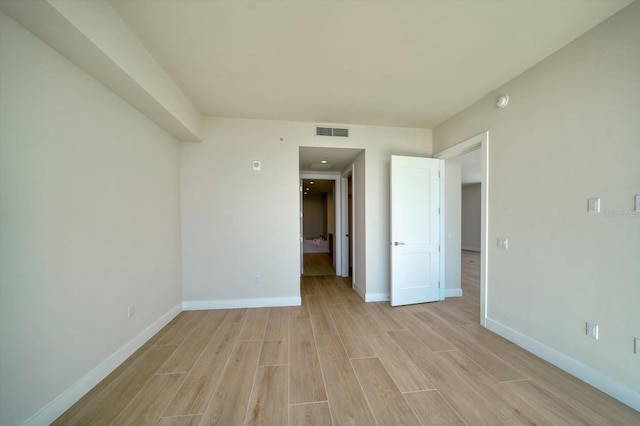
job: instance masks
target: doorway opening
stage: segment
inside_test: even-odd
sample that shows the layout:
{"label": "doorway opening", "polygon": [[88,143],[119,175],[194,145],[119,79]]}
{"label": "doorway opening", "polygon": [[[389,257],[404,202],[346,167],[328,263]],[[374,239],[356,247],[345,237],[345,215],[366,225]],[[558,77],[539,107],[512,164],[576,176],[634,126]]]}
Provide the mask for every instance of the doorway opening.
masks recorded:
{"label": "doorway opening", "polygon": [[[489,136],[488,132],[484,132],[440,152],[434,156],[445,161],[445,171],[442,186],[447,187],[448,191],[442,191],[443,197],[442,204],[445,208],[445,215],[440,216],[443,224],[441,238],[445,255],[441,265],[443,288],[442,299],[448,291],[454,293],[458,291],[462,295],[460,278],[462,266],[471,266],[479,260],[479,280],[480,321],[481,325],[486,326],[488,298],[488,243],[487,239],[488,231],[488,201],[489,185],[488,166]],[[462,221],[462,165],[464,161],[477,161],[480,166],[479,171],[480,219],[480,235],[478,247],[472,247],[480,250],[479,259],[475,251],[462,251],[462,237],[461,233]],[[452,221],[458,220],[458,233],[450,232],[451,226],[447,227],[445,223],[447,217]],[[477,157],[472,154],[465,155],[477,151]],[[461,262],[471,262],[465,265]]]}
{"label": "doorway opening", "polygon": [[304,178],[302,182],[302,217],[303,243],[302,247],[303,253],[303,274],[307,276],[336,275],[335,242],[335,180]]}
{"label": "doorway opening", "polygon": [[[364,149],[344,148],[299,147],[300,207],[300,270],[303,277],[312,274],[329,274],[350,287],[353,287],[358,247],[355,237],[355,227],[356,193],[358,189],[354,171],[356,159],[363,153]],[[306,223],[307,219],[314,220],[313,204],[316,210],[324,212],[319,219],[315,219],[315,228]],[[314,251],[323,253],[315,256]],[[333,269],[328,267],[330,262]]]}

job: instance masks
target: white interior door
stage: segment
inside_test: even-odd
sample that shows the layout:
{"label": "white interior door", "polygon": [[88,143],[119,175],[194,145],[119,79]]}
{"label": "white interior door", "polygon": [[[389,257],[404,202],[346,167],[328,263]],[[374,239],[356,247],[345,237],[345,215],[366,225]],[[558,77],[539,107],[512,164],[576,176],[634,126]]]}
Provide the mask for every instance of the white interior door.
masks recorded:
{"label": "white interior door", "polygon": [[440,191],[439,176],[441,160],[430,158],[391,156],[391,305],[394,306],[434,301],[439,299],[440,237],[440,222],[439,217]]}

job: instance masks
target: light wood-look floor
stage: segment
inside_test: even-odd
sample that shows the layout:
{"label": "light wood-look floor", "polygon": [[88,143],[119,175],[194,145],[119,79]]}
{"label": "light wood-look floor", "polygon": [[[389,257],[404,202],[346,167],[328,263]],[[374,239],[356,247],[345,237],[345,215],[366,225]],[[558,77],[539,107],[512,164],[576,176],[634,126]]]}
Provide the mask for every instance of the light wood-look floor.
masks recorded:
{"label": "light wood-look floor", "polygon": [[303,253],[304,275],[305,277],[323,275],[335,275],[335,269],[333,266],[333,260],[328,253]]}
{"label": "light wood-look floor", "polygon": [[136,353],[57,420],[55,424],[98,425],[102,424],[169,425],[219,424],[224,425],[513,425],[640,424],[640,414],[479,326],[479,256],[475,253],[463,252],[463,297],[430,304],[391,308],[388,303],[363,303],[344,279],[333,276],[304,277],[301,284],[303,300],[302,307],[183,312]]}

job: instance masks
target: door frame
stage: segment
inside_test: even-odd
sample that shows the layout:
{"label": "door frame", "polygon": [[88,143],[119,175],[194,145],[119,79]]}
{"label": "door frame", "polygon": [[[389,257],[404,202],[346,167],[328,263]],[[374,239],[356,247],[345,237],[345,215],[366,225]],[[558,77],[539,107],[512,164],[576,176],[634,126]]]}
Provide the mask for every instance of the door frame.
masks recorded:
{"label": "door frame", "polygon": [[[485,327],[487,322],[487,314],[489,297],[488,292],[489,288],[488,277],[488,264],[489,252],[488,248],[489,216],[489,205],[488,201],[489,191],[489,175],[488,171],[489,163],[489,132],[485,131],[437,153],[433,157],[443,160],[455,157],[480,148],[481,162],[481,249],[480,272],[480,324]],[[446,285],[444,273],[445,257],[444,254],[441,258],[441,281],[443,284],[440,290],[442,299],[444,299],[444,293]],[[442,253],[445,253],[444,247],[447,242],[444,233],[444,219],[445,215],[441,214],[440,218],[441,222],[441,234],[440,239],[443,246]],[[441,186],[441,206],[445,205],[444,201],[446,196],[444,189],[444,173],[442,173]]]}
{"label": "door frame", "polygon": [[[308,179],[323,180],[334,180],[334,208],[335,228],[334,241],[335,245],[334,256],[334,264],[336,275],[342,276],[342,261],[338,261],[342,259],[342,238],[336,238],[336,236],[340,236],[343,234],[341,225],[342,221],[341,214],[342,199],[341,182],[341,177],[339,172],[331,173],[316,173],[300,172],[299,177],[300,180]],[[303,222],[304,219],[301,214],[300,221],[300,229],[302,230]],[[301,259],[303,256],[303,251],[301,246],[300,253]],[[300,238],[302,242],[303,235],[301,230]]]}
{"label": "door frame", "polygon": [[299,257],[300,261],[300,275],[304,275],[304,260],[303,253],[304,255],[303,247],[304,249],[303,232],[303,215],[304,211],[303,206],[303,180],[300,176],[299,181],[299,247],[300,253]]}
{"label": "door frame", "polygon": [[[351,177],[352,181],[352,193],[355,186],[355,165],[351,164],[348,168],[343,171],[340,181],[341,191],[341,223],[345,224],[340,238],[343,249],[341,260],[342,266],[342,277],[349,277],[349,252],[348,245],[351,245],[352,261],[353,266],[352,271],[352,286],[356,282],[355,275],[355,261],[356,257],[355,248],[355,202],[352,202],[352,224],[353,229],[348,229],[349,218],[348,217],[349,212],[348,195],[348,178]],[[346,230],[349,230],[349,238],[346,237]]]}

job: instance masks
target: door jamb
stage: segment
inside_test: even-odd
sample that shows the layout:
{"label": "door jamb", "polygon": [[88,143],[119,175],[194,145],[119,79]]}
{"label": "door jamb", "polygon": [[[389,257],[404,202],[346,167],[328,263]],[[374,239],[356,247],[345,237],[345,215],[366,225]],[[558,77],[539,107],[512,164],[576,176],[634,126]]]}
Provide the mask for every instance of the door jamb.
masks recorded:
{"label": "door jamb", "polygon": [[[488,264],[489,252],[488,248],[489,216],[489,205],[488,201],[489,191],[489,131],[485,132],[463,141],[434,155],[434,157],[443,160],[454,157],[479,148],[481,152],[481,237],[480,294],[480,324],[486,328],[489,295],[488,294],[489,287],[488,278]],[[441,233],[442,250],[441,263],[441,282],[444,282],[444,270],[443,266],[446,240]],[[441,183],[441,193],[444,197],[444,174],[442,174]],[[441,214],[440,218],[442,231],[444,228],[444,219],[445,215]],[[444,284],[440,290],[444,292]],[[444,206],[443,200],[440,206]]]}
{"label": "door jamb", "polygon": [[[355,164],[351,164],[341,175],[341,218],[344,229],[340,237],[343,249],[341,260],[342,266],[342,277],[349,277],[349,252],[348,245],[351,245],[352,263],[354,266],[352,270],[352,288],[355,281],[355,229],[349,229],[349,238],[346,237],[346,232],[349,221],[348,220],[348,179],[350,175],[352,179],[352,189],[354,185]],[[352,203],[352,220],[353,228],[355,228],[355,203]]]}
{"label": "door jamb", "polygon": [[299,246],[300,254],[299,252],[300,264],[300,275],[304,275],[304,254],[303,249],[304,245],[303,236],[303,222],[304,218],[303,217],[304,213],[303,208],[303,180],[300,176],[299,181],[299,230],[300,234],[299,239]]}

